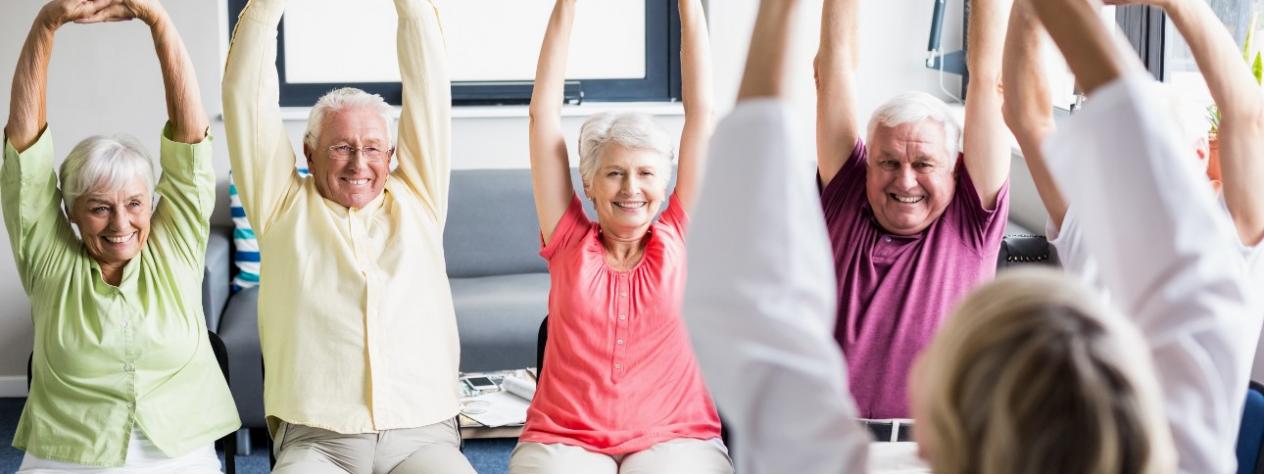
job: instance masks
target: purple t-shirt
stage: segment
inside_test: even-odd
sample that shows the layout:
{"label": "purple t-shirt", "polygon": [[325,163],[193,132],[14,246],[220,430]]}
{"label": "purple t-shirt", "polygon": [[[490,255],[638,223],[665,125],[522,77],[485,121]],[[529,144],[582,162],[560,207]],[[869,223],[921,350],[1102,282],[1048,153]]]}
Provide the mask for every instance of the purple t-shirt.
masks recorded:
{"label": "purple t-shirt", "polygon": [[985,210],[960,157],[957,161],[955,194],[941,217],[918,235],[900,236],[885,232],[876,221],[866,196],[867,147],[859,140],[847,162],[820,194],[834,255],[838,285],[838,312],[835,337],[845,354],[850,384],[861,418],[909,418],[907,380],[915,356],[931,341],[941,321],[969,290],[994,277],[1008,212],[1008,181],[998,192],[996,210]]}

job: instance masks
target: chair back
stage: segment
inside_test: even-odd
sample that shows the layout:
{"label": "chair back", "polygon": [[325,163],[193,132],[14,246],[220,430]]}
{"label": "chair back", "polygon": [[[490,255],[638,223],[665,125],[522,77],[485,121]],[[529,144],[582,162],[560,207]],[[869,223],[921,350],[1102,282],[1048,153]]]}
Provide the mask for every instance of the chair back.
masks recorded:
{"label": "chair back", "polygon": [[1264,465],[1261,454],[1264,450],[1264,386],[1259,383],[1252,381],[1248,390],[1242,421],[1239,432],[1236,451],[1238,463],[1237,474],[1264,474]]}

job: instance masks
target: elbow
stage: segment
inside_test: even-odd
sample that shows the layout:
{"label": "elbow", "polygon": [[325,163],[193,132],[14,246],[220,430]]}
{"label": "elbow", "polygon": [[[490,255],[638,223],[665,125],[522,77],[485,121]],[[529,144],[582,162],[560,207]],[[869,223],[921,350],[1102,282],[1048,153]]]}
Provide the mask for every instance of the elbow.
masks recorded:
{"label": "elbow", "polygon": [[1040,110],[1034,110],[1030,107],[1024,107],[1019,100],[1006,100],[1001,109],[1004,122],[1014,135],[1020,144],[1027,143],[1040,143],[1045,135],[1054,127],[1052,115]]}

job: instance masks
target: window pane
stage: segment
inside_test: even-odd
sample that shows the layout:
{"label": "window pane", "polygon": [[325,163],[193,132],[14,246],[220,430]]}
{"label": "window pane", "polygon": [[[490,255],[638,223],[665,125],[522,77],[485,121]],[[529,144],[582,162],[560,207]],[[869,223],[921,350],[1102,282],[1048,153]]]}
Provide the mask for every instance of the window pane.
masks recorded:
{"label": "window pane", "polygon": [[[1164,81],[1176,88],[1178,93],[1189,105],[1203,111],[1213,103],[1203,78],[1185,40],[1168,18],[1165,29],[1164,48]],[[1229,30],[1239,47],[1245,39],[1251,20],[1252,12],[1259,12],[1264,5],[1264,0],[1210,0],[1209,4]],[[1257,33],[1253,50],[1259,51],[1259,44],[1264,38]],[[1257,29],[1262,25],[1256,24]]]}
{"label": "window pane", "polygon": [[[286,79],[289,84],[399,82],[395,40],[397,19],[394,4],[386,1],[358,1],[355,8],[347,8],[342,0],[306,0],[288,4],[284,26]],[[439,6],[447,42],[451,78],[455,81],[529,81],[533,79],[540,45],[554,2],[550,0],[439,0]],[[577,9],[567,79],[638,79],[646,77],[646,3],[631,1],[580,2]]]}

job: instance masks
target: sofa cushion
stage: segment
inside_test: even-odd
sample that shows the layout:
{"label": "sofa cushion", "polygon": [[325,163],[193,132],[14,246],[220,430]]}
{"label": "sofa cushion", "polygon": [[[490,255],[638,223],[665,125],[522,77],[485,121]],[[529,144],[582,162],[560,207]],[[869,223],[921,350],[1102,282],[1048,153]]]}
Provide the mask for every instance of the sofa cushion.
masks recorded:
{"label": "sofa cushion", "polygon": [[208,240],[204,263],[204,272],[202,284],[202,304],[208,329],[213,332],[218,331],[221,316],[229,297],[229,291],[231,251],[229,241],[232,230],[226,227],[218,226],[212,226]]}
{"label": "sofa cushion", "polygon": [[547,299],[550,282],[548,273],[528,273],[470,278],[454,278],[450,280],[460,335],[462,371],[481,371],[523,368],[534,365],[536,336],[539,324],[547,312]]}
{"label": "sofa cushion", "polygon": [[448,216],[445,228],[444,244],[448,275],[452,278],[459,278],[539,272],[546,272],[545,262],[539,257],[539,229],[532,193],[529,169],[513,170],[464,170],[453,173],[450,187]]}

